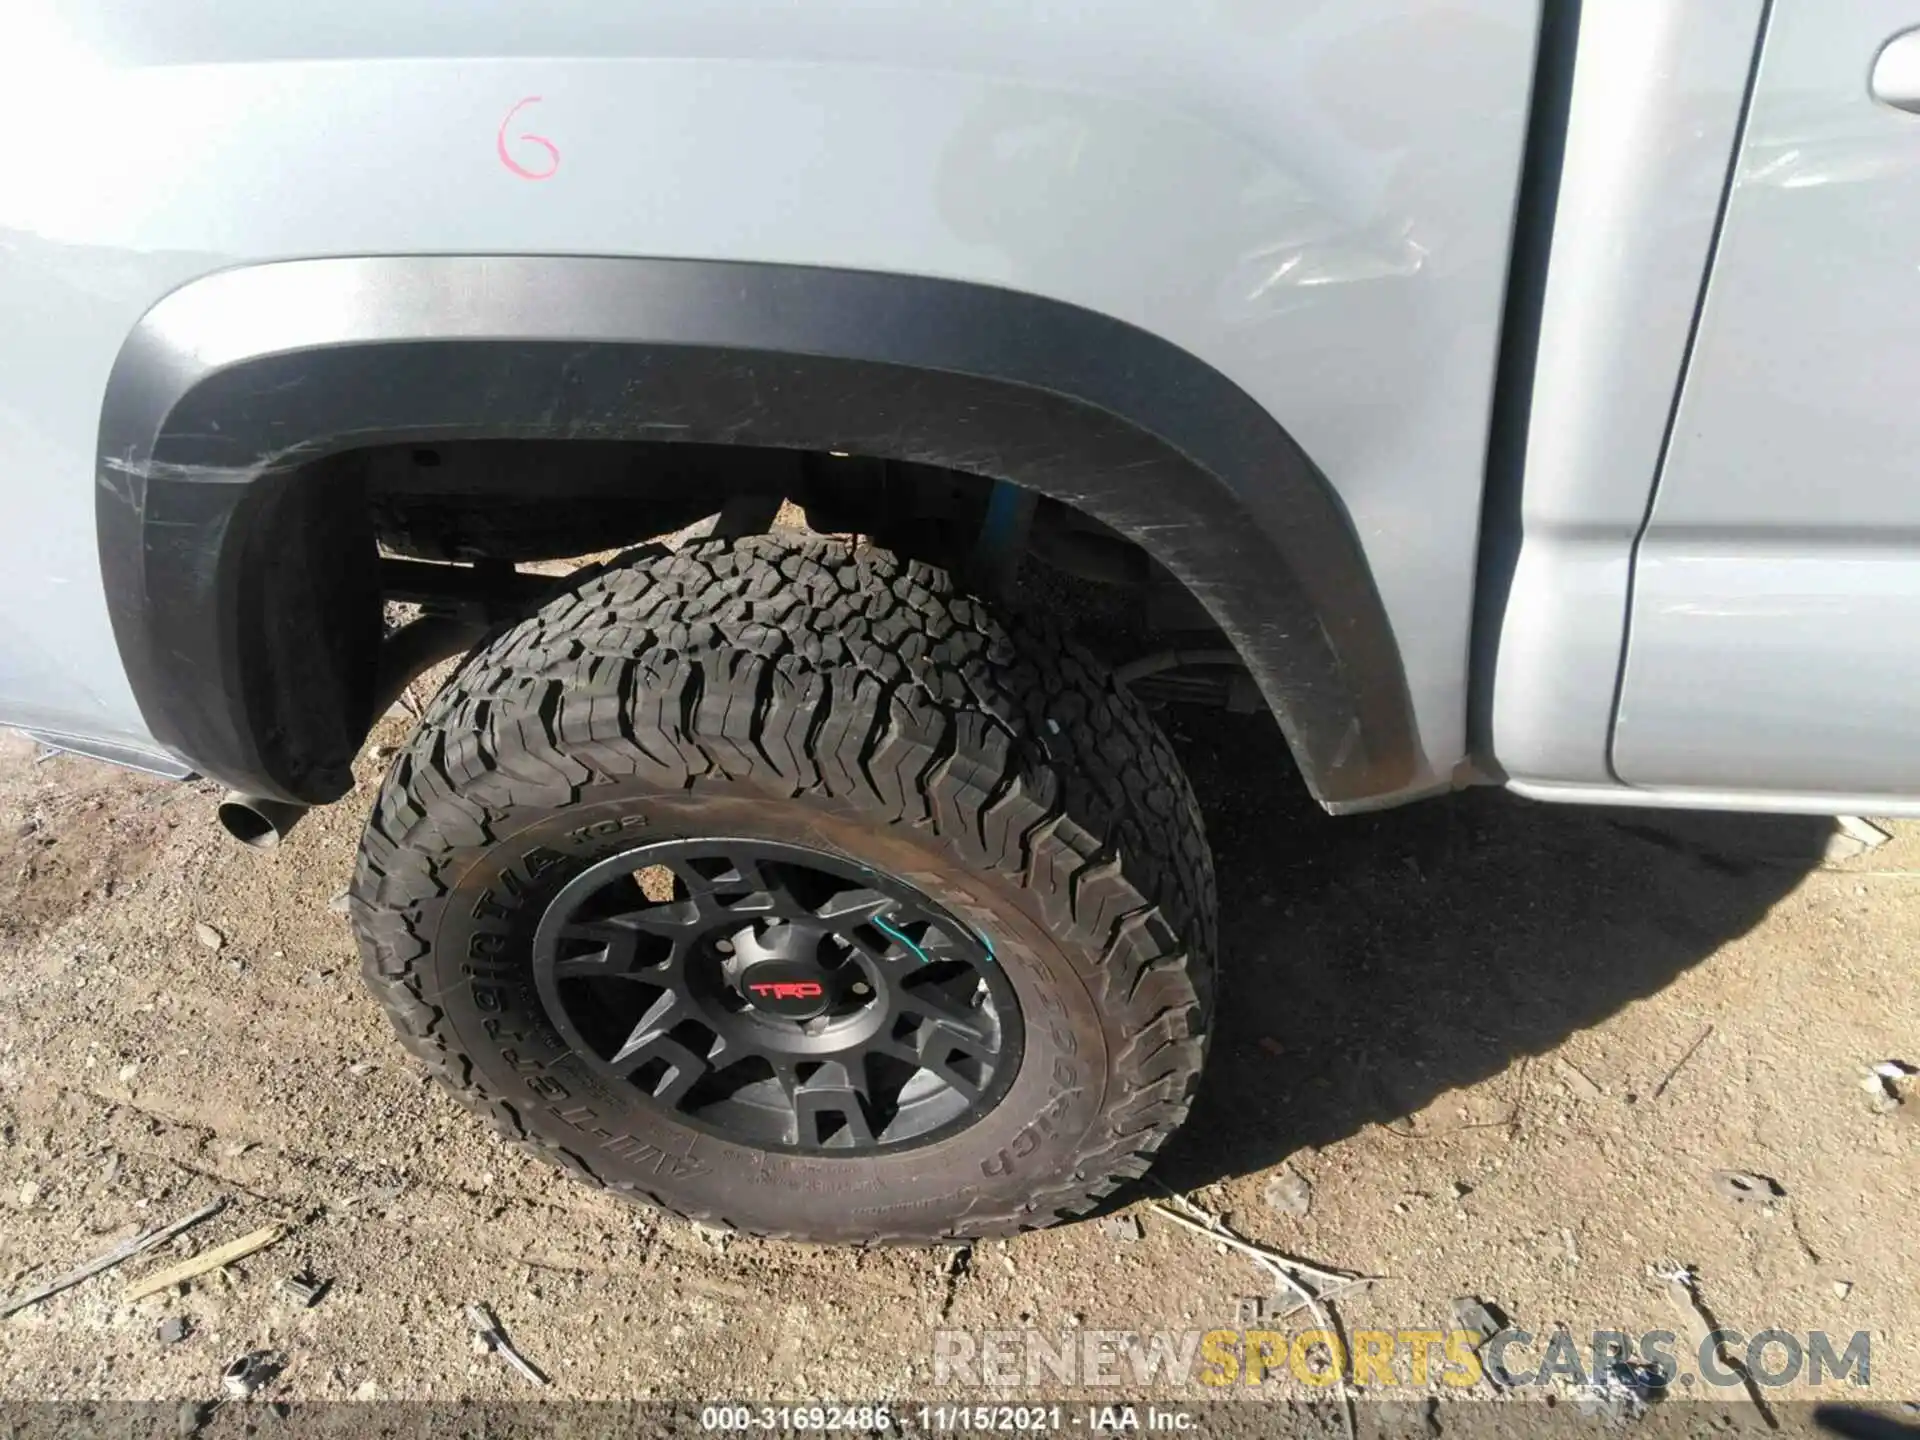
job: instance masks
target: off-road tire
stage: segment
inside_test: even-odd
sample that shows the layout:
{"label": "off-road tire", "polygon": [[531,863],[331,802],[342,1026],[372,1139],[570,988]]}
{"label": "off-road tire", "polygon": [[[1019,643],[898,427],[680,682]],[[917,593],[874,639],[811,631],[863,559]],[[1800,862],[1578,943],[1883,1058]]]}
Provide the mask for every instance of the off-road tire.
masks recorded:
{"label": "off-road tire", "polygon": [[[1085,1212],[1147,1163],[1186,1115],[1202,1064],[1210,1009],[1216,906],[1211,861],[1193,795],[1160,729],[1103,667],[1040,620],[1001,617],[928,566],[826,539],[766,536],[633,553],[595,571],[472,655],[441,692],[386,777],[362,842],[350,903],[367,981],[406,1044],[461,1100],[516,1141],[586,1181],[691,1218],[765,1234],[838,1241],[935,1240],[1009,1233]],[[546,900],[588,865],[644,841],[718,833],[801,843],[901,876],[968,921],[992,930],[1025,1019],[1026,1047],[1010,1090],[994,1109],[961,1133],[908,1151],[841,1158],[758,1151],[686,1127],[629,1086],[624,1094],[571,1055],[543,1015],[524,938]]]}

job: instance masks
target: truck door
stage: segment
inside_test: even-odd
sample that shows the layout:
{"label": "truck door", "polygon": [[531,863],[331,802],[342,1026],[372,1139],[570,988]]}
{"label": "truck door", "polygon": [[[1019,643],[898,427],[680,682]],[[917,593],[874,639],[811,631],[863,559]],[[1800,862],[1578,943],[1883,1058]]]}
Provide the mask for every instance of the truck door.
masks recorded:
{"label": "truck door", "polygon": [[1917,0],[1774,0],[1719,243],[1655,499],[1636,554],[1627,652],[1611,752],[1615,774],[1629,785],[1816,797],[1920,796],[1920,112],[1920,62],[1920,13]]}

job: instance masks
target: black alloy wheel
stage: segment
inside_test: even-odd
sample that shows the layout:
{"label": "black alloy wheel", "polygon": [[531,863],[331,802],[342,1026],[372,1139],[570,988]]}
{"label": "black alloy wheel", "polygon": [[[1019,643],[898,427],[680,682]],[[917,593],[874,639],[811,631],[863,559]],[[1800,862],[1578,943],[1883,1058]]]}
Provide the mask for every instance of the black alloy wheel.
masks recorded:
{"label": "black alloy wheel", "polygon": [[580,873],[555,896],[535,935],[533,966],[546,1014],[574,1051],[608,1078],[626,1083],[696,1128],[758,1147],[799,1152],[851,1153],[932,1143],[967,1126],[998,1103],[1018,1066],[1023,1035],[1017,999],[988,942],[905,884],[823,852],[765,840],[719,839],[662,842],[613,855]]}

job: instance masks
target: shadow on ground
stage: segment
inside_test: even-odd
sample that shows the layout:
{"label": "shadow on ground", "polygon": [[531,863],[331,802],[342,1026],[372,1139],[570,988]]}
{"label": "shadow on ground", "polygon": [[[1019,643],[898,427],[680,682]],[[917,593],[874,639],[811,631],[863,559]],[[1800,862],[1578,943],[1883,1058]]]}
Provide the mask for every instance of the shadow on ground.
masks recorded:
{"label": "shadow on ground", "polygon": [[1495,790],[1469,792],[1371,816],[1328,818],[1306,795],[1271,719],[1182,710],[1164,716],[1202,802],[1219,874],[1222,974],[1214,1049],[1192,1117],[1155,1166],[1158,1179],[1181,1190],[1265,1168],[1303,1147],[1329,1145],[1375,1122],[1401,1128],[1439,1095],[1497,1074],[1656,991],[1751,927],[1821,859],[1834,825],[1824,818],[1679,813],[1534,804]]}

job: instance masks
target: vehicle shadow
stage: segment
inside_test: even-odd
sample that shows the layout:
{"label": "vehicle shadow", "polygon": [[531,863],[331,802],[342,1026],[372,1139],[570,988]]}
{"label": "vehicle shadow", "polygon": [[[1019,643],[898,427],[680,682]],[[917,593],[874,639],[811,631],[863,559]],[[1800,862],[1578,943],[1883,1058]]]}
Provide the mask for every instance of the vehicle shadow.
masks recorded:
{"label": "vehicle shadow", "polygon": [[1440,1094],[1493,1076],[1656,991],[1751,927],[1821,859],[1835,827],[1828,818],[1706,814],[1535,804],[1498,790],[1471,791],[1373,815],[1329,818],[1307,796],[1271,718],[1179,709],[1163,716],[1202,802],[1219,878],[1221,977],[1214,1046],[1192,1117],[1155,1164],[1157,1180],[1181,1190],[1266,1168],[1303,1147],[1325,1146],[1378,1122],[1402,1128]]}

